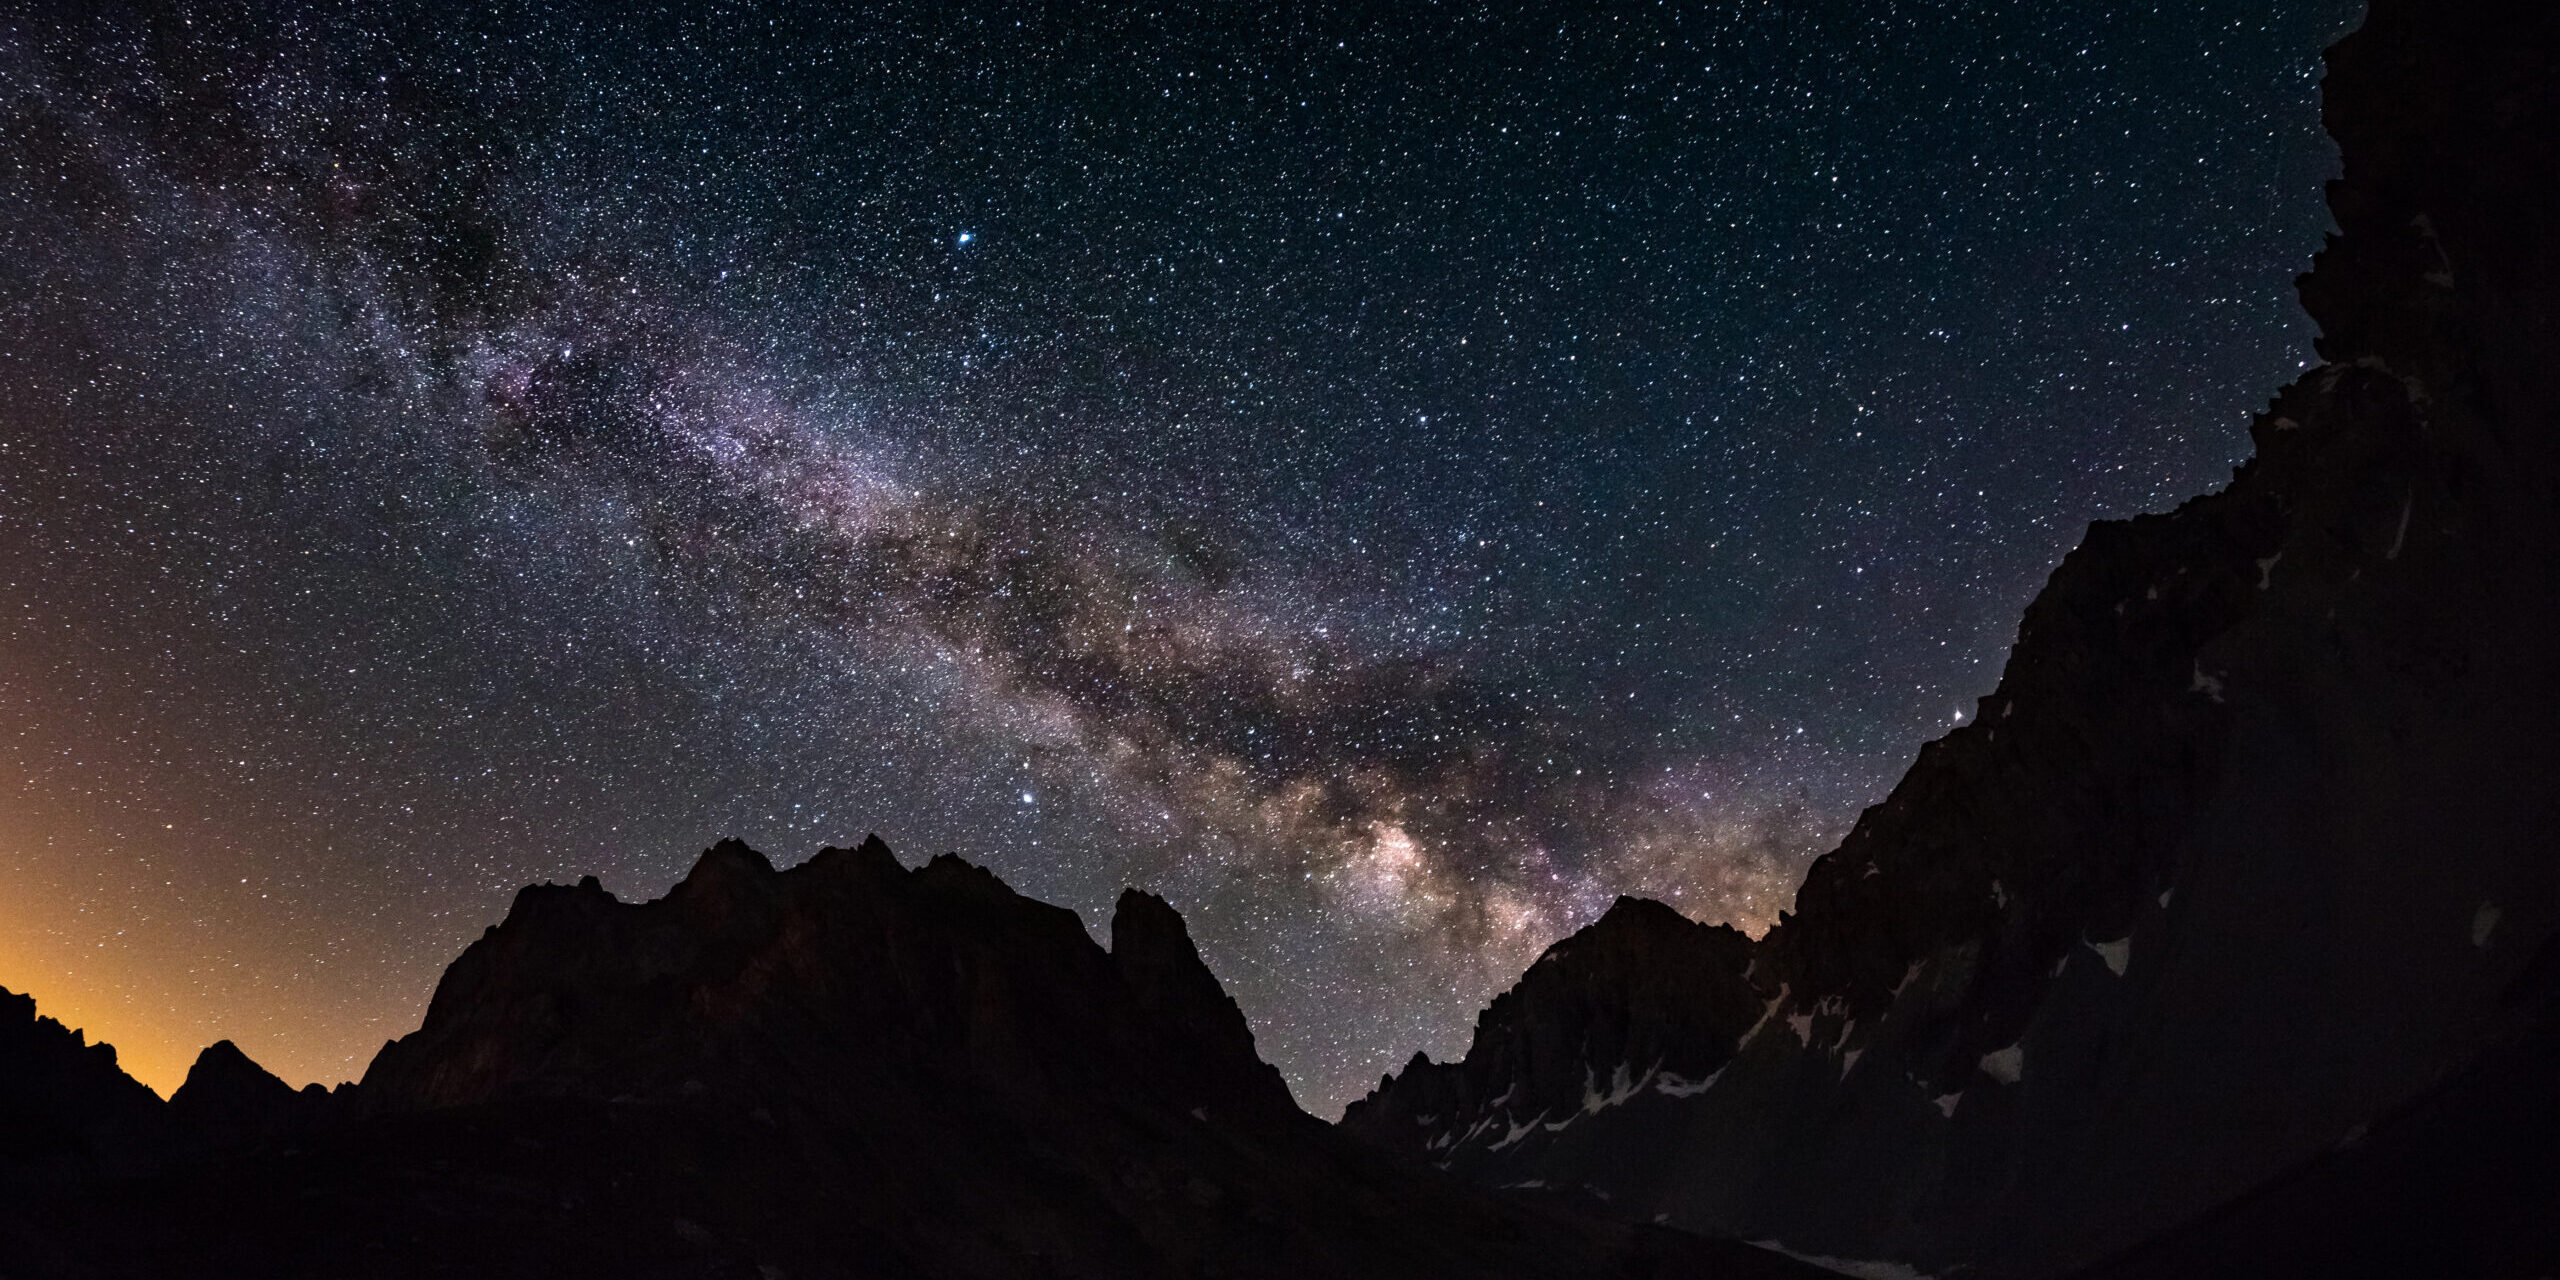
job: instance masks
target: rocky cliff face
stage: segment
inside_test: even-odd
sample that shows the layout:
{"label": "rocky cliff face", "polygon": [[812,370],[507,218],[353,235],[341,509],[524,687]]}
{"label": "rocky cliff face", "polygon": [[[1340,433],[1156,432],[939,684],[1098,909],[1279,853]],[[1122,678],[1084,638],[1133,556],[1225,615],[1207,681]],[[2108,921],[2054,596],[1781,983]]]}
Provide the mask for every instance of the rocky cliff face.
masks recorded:
{"label": "rocky cliff face", "polygon": [[1135,890],[1120,898],[1105,951],[1072,913],[1016,895],[988,872],[948,855],[909,871],[875,840],[782,870],[735,841],[713,847],[664,899],[623,904],[594,882],[533,887],[447,971],[419,1031],[387,1046],[345,1096],[293,1092],[225,1045],[209,1050],[171,1106],[190,1135],[146,1177],[73,1180],[31,1188],[21,1222],[0,1218],[0,1259],[61,1275],[438,1275],[1638,1277],[1795,1275],[1798,1265],[1754,1247],[1608,1223],[1400,1167],[1299,1111],[1167,903]]}
{"label": "rocky cliff face", "polygon": [[1444,1163],[1489,1169],[1491,1156],[1647,1093],[1686,1098],[1709,1089],[1766,1010],[1745,974],[1751,958],[1751,940],[1731,927],[1698,925],[1659,902],[1621,897],[1600,920],[1552,947],[1479,1017],[1473,1049],[1461,1063],[1434,1064],[1421,1054],[1346,1117],[1346,1127],[1366,1135],[1387,1135]]}
{"label": "rocky cliff face", "polygon": [[[2560,915],[2560,423],[2560,158],[2560,15],[2546,6],[2377,0],[2365,26],[2331,50],[2324,112],[2345,164],[2330,196],[2340,229],[2300,285],[2324,359],[2254,420],[2255,454],[2226,489],[2163,515],[2095,525],[2027,612],[2003,679],[1971,723],[1926,747],[1906,777],[1807,878],[1794,911],[1751,950],[1750,986],[1768,1009],[1709,1088],[1656,1084],[1567,1115],[1556,1096],[1508,1092],[1520,1038],[1490,1011],[1465,1062],[1409,1068],[1344,1119],[1353,1133],[1485,1181],[1584,1184],[1629,1215],[1783,1240],[1805,1252],[2039,1276],[2097,1260],[2247,1192],[2411,1104],[2519,1031],[2520,1006],[2505,998]],[[1509,1000],[1557,985],[1605,995],[1581,1023],[1543,1030],[1546,1042],[1596,1047],[1545,1076],[1611,1073],[1657,997],[1627,956],[1576,941],[1532,970]],[[1491,1116],[1452,1135],[1443,1114]]]}

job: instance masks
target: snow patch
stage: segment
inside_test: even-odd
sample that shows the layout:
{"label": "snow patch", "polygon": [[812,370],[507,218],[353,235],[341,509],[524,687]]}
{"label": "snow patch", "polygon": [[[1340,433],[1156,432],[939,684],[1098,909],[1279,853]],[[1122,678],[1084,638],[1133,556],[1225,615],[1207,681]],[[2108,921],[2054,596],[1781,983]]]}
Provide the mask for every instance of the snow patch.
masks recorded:
{"label": "snow patch", "polygon": [[2174,886],[2164,891],[2158,896],[2158,902],[2161,908],[2167,909],[2175,892]]}
{"label": "snow patch", "polygon": [[1905,1264],[1880,1260],[1856,1260],[1798,1253],[1788,1249],[1774,1239],[1747,1242],[1756,1247],[1785,1256],[1802,1263],[1860,1280],[1933,1280],[1929,1276]]}
{"label": "snow patch", "polygon": [[1747,1031],[1739,1039],[1738,1044],[1747,1044],[1772,1020],[1777,1010],[1785,1004],[1789,995],[1789,988],[1787,984],[1781,984],[1778,994],[1765,1004],[1762,1017]]}
{"label": "snow patch", "polygon": [[1621,1063],[1613,1070],[1610,1090],[1604,1094],[1594,1090],[1590,1073],[1586,1067],[1586,1084],[1583,1111],[1587,1114],[1595,1114],[1602,1110],[1623,1104],[1642,1091],[1653,1078],[1656,1070],[1650,1069],[1639,1079],[1632,1075],[1629,1064]]}
{"label": "snow patch", "polygon": [[2224,703],[2225,682],[2221,677],[2209,675],[2201,670],[2200,661],[2193,666],[2193,673],[2189,692],[2202,692],[2216,703]]}
{"label": "snow patch", "polygon": [[2486,948],[2502,917],[2502,909],[2493,902],[2483,901],[2475,912],[2471,928],[2471,940],[2475,948]]}
{"label": "snow patch", "polygon": [[2260,572],[2259,590],[2263,591],[2268,590],[2271,584],[2271,571],[2283,557],[2281,550],[2276,555],[2254,561]]}
{"label": "snow patch", "polygon": [[2404,498],[2404,504],[2391,546],[2386,552],[2386,560],[2395,560],[2404,548],[2414,504],[2414,492]]}
{"label": "snow patch", "polygon": [[1656,1079],[1655,1090],[1663,1095],[1674,1098],[1683,1098],[1699,1095],[1712,1088],[1724,1073],[1723,1067],[1703,1078],[1693,1081],[1671,1072],[1661,1072]]}
{"label": "snow patch", "polygon": [[1540,1128],[1546,1113],[1542,1111],[1528,1122],[1515,1124],[1509,1128],[1505,1136],[1491,1144],[1487,1150],[1498,1151],[1515,1144],[1533,1132]]}
{"label": "snow patch", "polygon": [[1858,1059],[1866,1050],[1862,1048],[1848,1051],[1843,1056],[1842,1075],[1844,1079],[1853,1069]]}
{"label": "snow patch", "polygon": [[1628,1064],[1621,1063],[1613,1071],[1608,1091],[1604,1093],[1598,1088],[1591,1068],[1586,1064],[1584,1094],[1581,1109],[1544,1126],[1549,1132],[1560,1131],[1582,1116],[1598,1114],[1602,1110],[1621,1105],[1645,1089],[1657,1072],[1651,1068],[1639,1078],[1633,1076]]}
{"label": "snow patch", "polygon": [[[1846,1012],[1845,1002],[1837,996],[1830,996],[1818,1001],[1808,1009],[1789,1017],[1787,1021],[1801,1043],[1812,1048],[1811,1032],[1814,1021],[1821,1016],[1837,1016]],[[1840,1038],[1845,1041],[1847,1027],[1844,1027]]]}
{"label": "snow patch", "polygon": [[2449,256],[2444,249],[2428,214],[2421,212],[2412,218],[2411,225],[2420,232],[2427,244],[2435,250],[2439,261],[2439,269],[2422,273],[2422,279],[2435,286],[2449,290],[2455,288],[2455,280]]}
{"label": "snow patch", "polygon": [[2004,1084],[2015,1084],[2022,1078],[2023,1062],[2022,1044],[2013,1044],[2005,1048],[1988,1053],[1981,1058],[1978,1065],[1983,1073]]}
{"label": "snow patch", "polygon": [[1945,1118],[1951,1119],[1954,1112],[1962,1096],[1961,1092],[1940,1095],[1932,1100],[1933,1105],[1937,1107]]}
{"label": "snow patch", "polygon": [[2005,910],[2008,902],[2008,897],[2002,883],[1996,879],[1992,882],[1991,889],[1996,908]]}
{"label": "snow patch", "polygon": [[1898,1000],[1903,991],[1916,979],[1922,969],[1922,962],[1915,961],[1909,965],[1905,974],[1889,993],[1891,997]]}
{"label": "snow patch", "polygon": [[2125,972],[2129,961],[2130,939],[2129,935],[2111,942],[2101,943],[2092,942],[2088,944],[2104,961],[2112,972],[2121,977]]}

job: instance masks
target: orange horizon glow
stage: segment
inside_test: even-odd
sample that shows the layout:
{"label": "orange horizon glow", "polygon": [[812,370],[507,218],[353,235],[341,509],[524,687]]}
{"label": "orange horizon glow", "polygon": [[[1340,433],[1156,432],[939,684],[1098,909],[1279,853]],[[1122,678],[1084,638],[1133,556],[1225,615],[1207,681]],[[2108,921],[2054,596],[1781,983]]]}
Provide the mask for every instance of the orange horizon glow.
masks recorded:
{"label": "orange horizon glow", "polygon": [[327,1087],[359,1077],[381,1039],[358,1033],[366,1047],[361,1057],[350,1057],[346,1031],[310,1021],[298,1036],[290,1026],[291,1007],[255,1010],[192,1010],[167,1004],[167,986],[146,974],[134,974],[110,960],[83,972],[63,963],[52,947],[24,945],[34,932],[0,913],[0,988],[35,999],[37,1016],[49,1018],[82,1035],[84,1043],[112,1045],[120,1069],[165,1099],[184,1082],[202,1049],[228,1038],[253,1060],[297,1088],[315,1082]]}
{"label": "orange horizon glow", "polygon": [[175,1092],[204,1048],[225,1038],[293,1087],[357,1079],[383,1041],[416,1027],[435,975],[353,958],[312,927],[318,914],[301,894],[262,896],[239,876],[206,874],[224,864],[203,850],[133,839],[20,807],[0,821],[0,987],[34,998],[38,1014],[80,1033],[86,1043],[111,1045],[124,1072],[165,1098]]}
{"label": "orange horizon glow", "polygon": [[[328,1086],[361,1071],[330,1076],[326,1068],[344,1057],[343,1038],[310,1019],[302,1036],[294,1034],[298,1001],[219,1008],[188,999],[191,973],[173,938],[149,929],[138,930],[120,911],[89,908],[63,912],[61,897],[26,895],[27,875],[10,876],[16,887],[0,905],[0,987],[35,999],[37,1013],[81,1034],[86,1043],[111,1045],[124,1072],[166,1099],[181,1085],[204,1047],[229,1038],[254,1060],[296,1087],[313,1080]],[[88,928],[66,929],[45,919],[64,916],[96,922]]]}

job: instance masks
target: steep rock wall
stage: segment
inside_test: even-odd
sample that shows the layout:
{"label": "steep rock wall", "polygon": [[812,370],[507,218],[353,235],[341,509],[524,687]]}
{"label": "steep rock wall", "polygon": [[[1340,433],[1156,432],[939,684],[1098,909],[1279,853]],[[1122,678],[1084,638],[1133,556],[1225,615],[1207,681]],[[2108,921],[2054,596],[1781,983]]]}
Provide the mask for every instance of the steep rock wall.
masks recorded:
{"label": "steep rock wall", "polygon": [[[2226,489],[2161,515],[2095,525],[2027,611],[2003,679],[1970,723],[1926,747],[1904,780],[1809,874],[1793,911],[1756,946],[1749,974],[1768,1010],[1709,1091],[1652,1091],[1556,1130],[1433,1147],[1444,1131],[1417,1118],[1471,1104],[1522,1121],[1493,1098],[1444,1098],[1449,1070],[1420,1063],[1345,1117],[1353,1132],[1484,1181],[1585,1185],[1625,1215],[1784,1241],[1805,1252],[2040,1276],[2094,1261],[2204,1212],[2335,1146],[2450,1077],[2514,1027],[2506,992],[2560,923],[2560,358],[2552,301],[2560,288],[2559,13],[2545,6],[2379,0],[2363,27],[2330,51],[2324,113],[2345,165],[2329,196],[2340,228],[2300,286],[2323,358],[2252,423],[2257,452]],[[1468,1059],[1511,1049],[1481,1035]]]}

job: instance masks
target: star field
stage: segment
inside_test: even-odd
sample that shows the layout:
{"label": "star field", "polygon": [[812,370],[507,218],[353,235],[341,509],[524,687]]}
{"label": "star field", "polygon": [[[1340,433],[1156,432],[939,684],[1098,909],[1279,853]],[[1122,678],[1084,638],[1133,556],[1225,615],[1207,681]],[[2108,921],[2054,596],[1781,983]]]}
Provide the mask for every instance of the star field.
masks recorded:
{"label": "star field", "polygon": [[1776,918],[1804,867],[1994,680],[2019,609],[2090,518],[2158,509],[2217,484],[2245,448],[2244,415],[2309,354],[2290,286],[2324,230],[2315,52],[2355,16],[2344,3],[2106,10],[2030,4],[1330,10],[505,5],[319,7],[290,16],[181,5],[15,9],[0,24],[0,980],[105,1039],[165,1091],[203,1043],[227,1036],[291,1080],[346,1078],[417,1018],[438,972],[527,882],[595,873],[623,897],[655,896],[723,834],[792,860],[875,829],[907,860],[953,849],[1099,926],[1124,883],[1173,900],[1304,1104],[1327,1116],[1416,1049],[1455,1053],[1478,1006],[1548,944],[1631,892],[1757,931]]}

